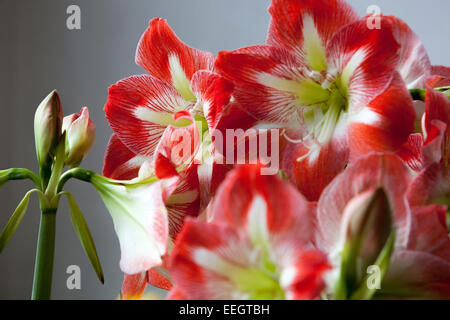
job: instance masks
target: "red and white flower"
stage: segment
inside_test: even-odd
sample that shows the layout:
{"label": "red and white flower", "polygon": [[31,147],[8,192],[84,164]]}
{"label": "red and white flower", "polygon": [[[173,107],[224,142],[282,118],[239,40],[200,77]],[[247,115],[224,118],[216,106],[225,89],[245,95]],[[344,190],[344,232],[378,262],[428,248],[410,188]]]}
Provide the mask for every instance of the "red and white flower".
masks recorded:
{"label": "red and white flower", "polygon": [[[221,130],[228,126],[232,128],[245,125],[251,120],[248,116],[241,119],[233,117],[243,115],[236,104],[230,103],[233,86],[229,81],[211,71],[213,67],[214,58],[212,54],[191,48],[180,41],[164,20],[155,17],[140,40],[136,55],[136,62],[148,71],[150,75],[133,76],[120,81],[109,89],[109,94],[105,109],[106,116],[114,132],[106,153],[103,172],[105,176],[116,179],[142,179],[155,175],[159,176],[176,175],[180,178],[176,189],[165,199],[164,208],[168,217],[167,222],[170,239],[175,239],[186,216],[197,216],[207,205],[211,196],[229,169],[226,165],[219,165],[216,160],[223,155],[216,153],[212,139],[214,130]],[[124,296],[139,295],[139,286],[135,287],[136,293],[131,290],[126,275]],[[178,168],[179,174],[175,172],[169,162]],[[156,275],[159,271],[151,270],[148,272]],[[157,285],[162,281],[157,281],[151,283]],[[168,252],[161,252],[161,257]],[[155,279],[155,276],[146,278]],[[140,282],[130,281],[135,284]]]}
{"label": "red and white flower", "polygon": [[[345,1],[274,0],[269,10],[272,16],[267,45],[249,47],[230,52],[220,52],[215,67],[220,73],[234,82],[236,100],[252,114],[261,120],[277,124],[286,129],[285,137],[293,143],[288,144],[284,159],[284,170],[292,181],[312,200],[317,200],[321,191],[331,179],[345,167],[351,157],[373,151],[391,151],[400,148],[412,131],[415,115],[411,99],[402,76],[411,84],[419,83],[430,67],[423,47],[406,24],[393,17],[381,18],[381,29],[368,29],[366,19],[361,19]],[[310,183],[318,178],[319,183],[310,190]],[[408,42],[408,46],[399,46],[399,41]]]}
{"label": "red and white flower", "polygon": [[450,100],[445,94],[433,89],[437,83],[441,81],[442,77],[435,76],[428,80],[425,101],[426,106],[424,114],[422,118],[422,134],[416,134],[416,152],[412,152],[403,158],[408,164],[417,163],[416,168],[419,172],[410,187],[409,194],[409,201],[414,206],[435,203],[439,203],[450,205],[450,171],[449,167],[450,157]]}
{"label": "red and white flower", "polygon": [[261,166],[244,165],[237,168],[230,173],[220,188],[211,208],[212,223],[191,219],[187,220],[176,242],[170,258],[169,265],[174,285],[170,298],[204,299],[317,299],[324,287],[323,274],[329,267],[323,254],[312,247],[314,218],[314,206],[308,203],[293,187],[276,176],[264,176],[260,174]]}

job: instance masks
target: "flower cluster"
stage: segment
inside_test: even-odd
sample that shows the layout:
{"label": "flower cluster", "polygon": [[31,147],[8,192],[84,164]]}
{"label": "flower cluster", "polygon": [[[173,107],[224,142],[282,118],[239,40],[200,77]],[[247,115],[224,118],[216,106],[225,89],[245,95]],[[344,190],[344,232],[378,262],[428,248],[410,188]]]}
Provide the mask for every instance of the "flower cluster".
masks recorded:
{"label": "flower cluster", "polygon": [[103,175],[125,183],[106,188],[92,180],[112,214],[122,250],[121,267],[125,274],[122,292],[123,299],[140,298],[148,284],[168,290],[171,299],[301,299],[450,298],[450,246],[448,215],[450,200],[450,71],[448,67],[432,66],[422,43],[406,23],[396,17],[379,15],[375,26],[359,15],[343,0],[273,0],[268,12],[272,15],[266,44],[220,52],[218,56],[192,48],[180,41],[164,20],[154,18],[138,44],[135,61],[149,74],[128,77],[110,87],[105,113],[113,132],[105,157]]}

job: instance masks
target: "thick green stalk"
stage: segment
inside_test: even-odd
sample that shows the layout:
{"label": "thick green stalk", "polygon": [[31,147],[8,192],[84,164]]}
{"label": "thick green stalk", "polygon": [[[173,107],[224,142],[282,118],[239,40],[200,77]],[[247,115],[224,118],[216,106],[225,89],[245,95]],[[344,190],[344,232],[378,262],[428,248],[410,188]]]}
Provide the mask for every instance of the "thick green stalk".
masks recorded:
{"label": "thick green stalk", "polygon": [[44,198],[40,201],[41,213],[41,217],[36,256],[32,295],[32,300],[49,300],[51,295],[54,256],[56,223],[56,214],[60,198],[57,194],[58,182],[61,176],[64,167],[65,155],[65,135],[64,133],[57,147],[56,152],[47,186],[46,186]]}
{"label": "thick green stalk", "polygon": [[41,217],[37,249],[35,266],[33,283],[32,298],[34,300],[49,300],[51,296],[52,279],[53,271],[56,224],[56,209],[41,209]]}

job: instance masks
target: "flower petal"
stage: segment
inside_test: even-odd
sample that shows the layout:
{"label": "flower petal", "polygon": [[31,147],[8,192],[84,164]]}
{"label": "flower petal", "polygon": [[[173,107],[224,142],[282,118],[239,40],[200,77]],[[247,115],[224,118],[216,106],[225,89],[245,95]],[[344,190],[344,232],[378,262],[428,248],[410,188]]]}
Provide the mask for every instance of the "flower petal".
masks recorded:
{"label": "flower petal", "polygon": [[197,166],[193,165],[180,172],[180,181],[176,188],[166,202],[166,206],[168,211],[169,221],[169,234],[171,239],[175,239],[181,229],[185,219],[187,216],[196,217],[200,214],[200,202],[199,181],[197,173]]}
{"label": "flower petal", "polygon": [[[161,272],[159,271],[163,268],[161,267],[157,267],[151,269],[147,271],[147,280],[149,284],[158,288],[165,290],[170,290],[173,286],[170,280]],[[169,271],[165,270],[166,274]]]}
{"label": "flower petal", "polygon": [[143,272],[162,263],[162,256],[166,255],[168,244],[168,217],[165,202],[178,182],[178,177],[161,180],[152,183],[129,185],[113,184],[99,176],[93,176],[91,181],[99,193],[112,217],[115,229],[120,242],[121,254],[120,267],[124,273],[133,274]]}
{"label": "flower petal", "polygon": [[352,156],[374,152],[395,151],[402,147],[403,144],[407,142],[409,136],[414,130],[414,124],[416,115],[410,95],[398,73],[397,72],[385,91],[370,102],[366,108],[361,109],[350,116],[349,139]]}
{"label": "flower petal", "polygon": [[[289,179],[309,201],[317,201],[325,187],[340,173],[344,170],[349,161],[349,157],[348,144],[343,140],[334,139],[313,154],[309,154],[310,149],[303,143],[288,143],[282,155],[282,162],[281,167]],[[302,158],[308,154],[307,158]]]}
{"label": "flower petal", "polygon": [[382,285],[383,291],[397,298],[404,298],[405,296],[409,298],[425,298],[450,299],[450,242],[445,221],[445,215],[447,210],[447,206],[442,206],[430,205],[432,206],[416,207],[413,208],[413,219],[408,244],[394,252],[389,270]]}
{"label": "flower petal", "polygon": [[[296,119],[298,95],[306,99],[311,95],[310,91],[316,87],[299,71],[304,65],[294,56],[285,49],[268,46],[253,46],[230,52],[220,52],[216,61],[216,68],[220,74],[232,81],[235,86],[234,96],[244,109],[259,120],[274,122],[286,123]],[[320,95],[323,89],[316,88]]]}
{"label": "flower petal", "polygon": [[[314,209],[293,186],[282,180],[276,175],[263,175],[261,170],[265,167],[258,165],[241,165],[230,173],[219,189],[215,198],[211,215],[216,222],[225,222],[237,228],[251,229],[255,220],[265,221],[267,230],[260,231],[270,237],[279,237],[295,224],[297,228],[300,238],[306,243],[312,239],[313,211]],[[257,220],[253,214],[262,215]],[[281,198],[286,200],[279,202]]]}
{"label": "flower petal", "polygon": [[168,295],[166,299],[169,300],[187,300],[185,296],[181,290],[177,287],[173,287],[168,294]]}
{"label": "flower petal", "polygon": [[435,82],[435,87],[439,87],[450,86],[450,67],[444,66],[432,66],[431,73],[431,75],[435,76],[439,76],[440,80],[436,83]]}
{"label": "flower petal", "polygon": [[214,62],[214,58],[213,54],[194,49],[181,42],[164,19],[154,18],[150,23],[148,28],[142,36],[137,48],[136,57],[136,63],[148,71],[150,75],[172,84],[187,101],[195,98],[190,88],[190,81],[195,72],[199,70],[212,70]]}
{"label": "flower petal", "polygon": [[433,77],[428,80],[425,100],[426,102],[425,112],[423,121],[424,125],[423,128],[425,140],[432,139],[428,136],[434,136],[430,134],[436,125],[436,120],[443,122],[446,126],[446,128],[442,143],[442,156],[444,161],[448,162],[450,158],[450,100],[446,95],[433,89],[434,85],[440,79],[437,77]]}
{"label": "flower petal", "polygon": [[157,146],[155,153],[157,159],[160,153],[171,162],[175,167],[188,166],[193,162],[200,146],[200,136],[194,119],[188,111],[184,110],[176,113],[173,117],[172,124],[168,125]]}
{"label": "flower petal", "polygon": [[382,20],[380,29],[368,29],[366,20],[363,19],[346,26],[339,30],[329,42],[326,51],[330,70],[337,70],[340,77],[340,82],[341,90],[345,91],[348,97],[349,108],[350,112],[354,112],[360,109],[385,90],[391,81],[394,73],[398,66],[399,58],[398,52],[399,46],[393,35],[392,24],[386,20]]}
{"label": "flower petal", "polygon": [[450,197],[450,167],[446,166],[442,161],[428,166],[413,180],[408,190],[408,200],[412,206],[416,206],[439,202],[439,200],[446,197]]}
{"label": "flower petal", "polygon": [[134,275],[124,274],[124,280],[122,285],[121,294],[121,300],[140,300],[145,291],[147,286],[147,282],[146,271],[141,273],[133,274]]}
{"label": "flower petal", "polygon": [[173,115],[178,111],[186,109],[190,106],[178,93],[173,87],[151,76],[142,75],[127,78],[110,87],[109,92],[108,100],[105,106],[105,110],[106,116],[111,127],[118,137],[126,147],[136,154],[144,156],[152,156],[156,146],[166,127],[174,124],[174,120]]}
{"label": "flower petal", "polygon": [[349,4],[342,0],[274,0],[269,10],[272,18],[269,30],[267,42],[269,45],[281,47],[289,50],[308,63],[314,70],[321,71],[326,68],[325,55],[325,49],[329,41],[336,32],[342,27],[359,19],[358,15]]}
{"label": "flower petal", "polygon": [[208,123],[208,127],[212,129],[216,127],[218,121],[219,121],[223,111],[229,104],[234,87],[232,83],[219,75],[209,71],[199,71],[192,77],[192,89],[198,100],[202,103],[203,109],[203,113]]}
{"label": "flower petal", "polygon": [[407,298],[412,299],[450,299],[450,262],[425,252],[409,250],[397,250],[391,258],[391,263],[382,285],[382,293],[381,298],[385,297],[395,299]]}
{"label": "flower petal", "polygon": [[418,133],[416,134],[411,134],[408,138],[407,142],[402,146],[396,154],[414,171],[420,171],[423,167],[423,163],[422,150],[424,143],[422,134]]}
{"label": "flower petal", "polygon": [[116,134],[113,134],[109,142],[104,159],[103,172],[104,176],[112,179],[121,180],[130,180],[136,178],[138,175],[140,167],[144,164],[145,160],[150,162],[151,158],[137,155],[128,149],[120,140]]}
{"label": "flower petal", "polygon": [[187,299],[205,300],[234,299],[245,298],[234,283],[227,275],[232,276],[233,272],[231,268],[239,266],[251,266],[251,246],[231,227],[224,225],[208,224],[198,220],[188,219],[178,238],[169,262],[169,267],[176,287],[182,291]]}
{"label": "flower petal", "polygon": [[330,269],[326,256],[318,250],[306,250],[298,253],[295,259],[292,260],[296,262],[291,266],[284,269],[281,275],[281,281],[286,293],[286,298],[290,300],[308,300],[317,299],[325,288],[325,284],[323,278],[324,273]]}
{"label": "flower petal", "polygon": [[430,205],[426,206],[417,206],[412,209],[413,220],[408,243],[406,247],[407,249],[412,250],[428,252],[445,259],[450,263],[450,239],[447,232],[446,217],[447,207],[442,205]]}
{"label": "flower petal", "polygon": [[400,58],[398,70],[409,89],[418,88],[424,88],[426,79],[430,76],[431,70],[431,63],[427,53],[420,39],[404,21],[394,16],[385,16],[381,18],[388,20],[392,24],[394,37],[400,45],[400,50],[399,54]]}
{"label": "flower petal", "polygon": [[358,195],[364,192],[378,187],[383,188],[387,195],[391,206],[395,223],[398,229],[405,230],[405,235],[397,231],[396,238],[397,243],[406,243],[408,239],[407,231],[410,224],[410,215],[408,207],[406,206],[405,191],[409,183],[409,173],[401,160],[396,156],[387,154],[383,155],[373,154],[361,158],[350,166],[342,173],[333,180],[323,192],[319,200],[318,205],[317,212],[319,235],[318,239],[319,247],[332,254],[342,249],[341,246],[340,232],[343,216],[344,209],[351,200]]}

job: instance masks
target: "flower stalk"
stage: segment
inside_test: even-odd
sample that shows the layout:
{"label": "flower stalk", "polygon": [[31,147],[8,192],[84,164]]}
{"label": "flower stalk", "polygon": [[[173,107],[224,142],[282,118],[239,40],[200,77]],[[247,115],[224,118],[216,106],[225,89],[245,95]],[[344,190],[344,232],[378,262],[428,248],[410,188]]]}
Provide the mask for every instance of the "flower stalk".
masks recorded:
{"label": "flower stalk", "polygon": [[49,209],[41,208],[41,216],[35,265],[34,274],[32,294],[32,300],[49,300],[51,297],[52,279],[54,258],[56,223],[56,209],[48,208]]}
{"label": "flower stalk", "polygon": [[[70,173],[63,176],[64,166],[74,167],[78,166],[87,154],[92,146],[95,135],[95,127],[90,119],[88,110],[84,107],[80,114],[67,116],[65,120],[66,125],[62,128],[63,116],[60,100],[57,91],[52,91],[39,106],[35,115],[35,130],[36,152],[39,165],[39,176],[27,169],[15,168],[0,171],[0,186],[11,180],[29,179],[35,184],[36,188],[26,193],[9,220],[0,237],[0,254],[11,238],[27,211],[30,195],[35,192],[39,195],[40,207],[40,223],[36,254],[33,284],[31,298],[35,300],[49,300],[51,296],[53,269],[55,250],[56,216],[61,196],[65,195],[68,200],[71,219],[76,233],[100,281],[104,282],[103,272],[98,257],[95,245],[87,224],[81,212],[72,195],[62,190],[62,185],[71,177]],[[88,175],[93,173],[89,171],[79,169]]]}

